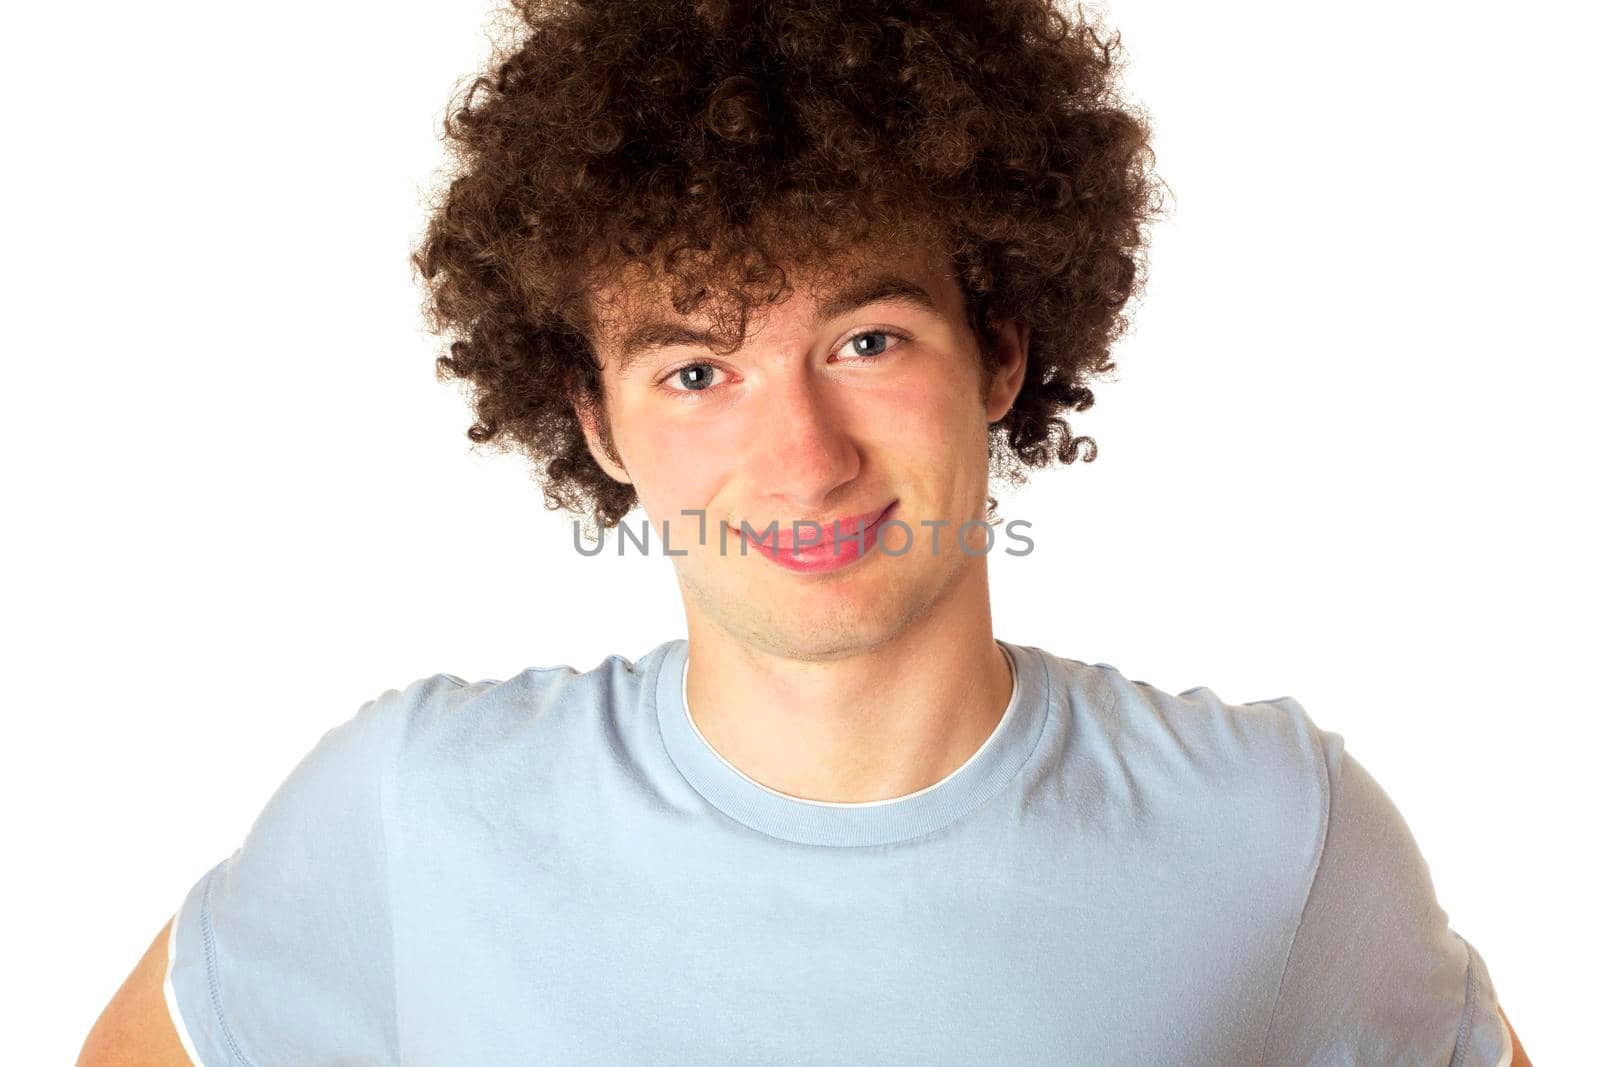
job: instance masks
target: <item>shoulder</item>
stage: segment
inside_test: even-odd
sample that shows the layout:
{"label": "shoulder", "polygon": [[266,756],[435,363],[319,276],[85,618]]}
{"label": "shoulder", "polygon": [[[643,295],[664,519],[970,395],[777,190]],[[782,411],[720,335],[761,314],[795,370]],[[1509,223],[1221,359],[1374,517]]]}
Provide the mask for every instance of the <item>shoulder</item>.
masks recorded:
{"label": "shoulder", "polygon": [[663,645],[636,660],[616,652],[586,670],[564,663],[531,666],[510,677],[470,681],[452,673],[435,673],[385,691],[361,710],[363,714],[381,721],[375,728],[390,744],[412,774],[435,762],[445,761],[458,771],[476,760],[516,760],[519,753],[542,752],[552,755],[573,744],[589,745],[595,732],[612,730],[642,706],[648,672],[667,645]]}
{"label": "shoulder", "polygon": [[1294,696],[1230,702],[1204,684],[1174,692],[1128,676],[1114,666],[1047,654],[1057,675],[1071,744],[1085,757],[1109,760],[1144,778],[1164,782],[1189,797],[1230,792],[1246,799],[1299,800],[1326,814],[1342,746],[1339,735],[1322,731]]}
{"label": "shoulder", "polygon": [[1322,732],[1294,697],[1231,701],[1204,685],[1174,692],[1129,676],[1110,664],[1094,664],[1047,653],[1059,719],[1058,788],[1070,799],[1072,819],[1133,854],[1154,856],[1151,863],[1215,885],[1231,885],[1254,896],[1259,913],[1270,912],[1286,946],[1298,908],[1317,866],[1329,820],[1330,768],[1341,745],[1336,736]]}

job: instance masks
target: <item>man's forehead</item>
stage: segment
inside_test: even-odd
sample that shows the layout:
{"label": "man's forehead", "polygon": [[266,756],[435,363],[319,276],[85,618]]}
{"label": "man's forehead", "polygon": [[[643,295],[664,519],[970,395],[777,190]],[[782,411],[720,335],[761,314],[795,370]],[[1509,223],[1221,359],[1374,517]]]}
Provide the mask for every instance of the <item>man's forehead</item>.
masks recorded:
{"label": "man's forehead", "polygon": [[[859,257],[843,264],[831,263],[824,269],[786,270],[785,279],[793,289],[777,303],[801,302],[812,306],[815,325],[865,304],[883,300],[899,300],[935,313],[946,310],[952,294],[961,291],[951,263],[925,253],[917,255]],[[620,371],[678,328],[692,334],[707,332],[722,294],[713,293],[689,314],[680,314],[672,305],[670,284],[639,263],[629,263],[603,283],[591,287],[591,305],[598,342],[621,359]],[[753,320],[762,317],[766,307],[758,301],[749,311]]]}
{"label": "man's forehead", "polygon": [[[670,288],[657,280],[638,275],[633,281],[615,281],[592,289],[593,303],[599,325],[615,328],[644,316],[702,322],[708,320],[708,310],[716,305],[719,294],[714,292],[688,315],[680,315],[672,305]],[[790,278],[789,283],[794,290],[773,304],[813,303],[818,307],[846,310],[838,298],[862,292],[879,280],[898,278],[938,296],[943,283],[937,272],[927,271],[908,264],[896,263],[871,265],[827,278]],[[763,306],[759,299],[751,308],[751,315],[759,314]],[[947,271],[945,275],[953,280],[953,274]]]}

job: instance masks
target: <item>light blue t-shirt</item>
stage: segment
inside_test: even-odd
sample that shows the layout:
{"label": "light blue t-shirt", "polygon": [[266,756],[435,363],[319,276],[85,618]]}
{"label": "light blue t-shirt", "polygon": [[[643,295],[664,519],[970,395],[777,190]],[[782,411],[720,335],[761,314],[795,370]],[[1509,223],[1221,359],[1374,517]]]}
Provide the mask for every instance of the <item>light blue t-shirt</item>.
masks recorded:
{"label": "light blue t-shirt", "polygon": [[192,1056],[205,1067],[346,1065],[709,1064],[1363,1064],[1494,1065],[1509,1062],[1509,1042],[1484,960],[1449,927],[1403,817],[1334,733],[1319,731],[1293,697],[1228,705],[1205,686],[1172,695],[1116,670],[1001,641],[1013,665],[1014,695],[994,732],[963,766],[932,786],[892,801],[835,805],[785,796],[747,778],[705,743],[683,702],[687,643],[679,638],[632,661],[615,654],[585,673],[564,665],[473,683],[441,673],[383,693],[323,736],[274,793],[234,853],[201,876],[180,905],[169,943],[168,1006]]}

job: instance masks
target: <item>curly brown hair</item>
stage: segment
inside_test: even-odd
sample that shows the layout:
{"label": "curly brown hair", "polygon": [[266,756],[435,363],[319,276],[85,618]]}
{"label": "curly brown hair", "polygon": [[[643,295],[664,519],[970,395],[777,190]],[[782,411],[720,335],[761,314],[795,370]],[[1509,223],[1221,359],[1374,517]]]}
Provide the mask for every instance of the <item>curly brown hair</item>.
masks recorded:
{"label": "curly brown hair", "polygon": [[1115,369],[1108,350],[1127,327],[1126,304],[1144,287],[1147,224],[1161,212],[1147,117],[1117,95],[1121,44],[1078,10],[1075,21],[1041,0],[512,0],[513,42],[496,45],[489,68],[453,93],[442,136],[452,156],[412,262],[426,282],[425,317],[434,333],[452,338],[435,375],[467,382],[476,417],[466,436],[531,458],[549,508],[585,513],[603,527],[616,526],[638,501],[633,487],[608,477],[586,446],[577,408],[595,413],[602,445],[611,454],[595,335],[594,292],[629,267],[649,272],[684,316],[712,302],[714,330],[732,350],[741,343],[752,306],[791,292],[789,270],[824,270],[833,253],[866,237],[943,250],[961,284],[987,384],[994,373],[993,330],[1008,318],[1028,325],[1026,380],[1008,414],[990,427],[991,471],[1015,485],[1026,467],[1095,459],[1095,441],[1074,435],[1059,412],[1092,406],[1087,380]]}

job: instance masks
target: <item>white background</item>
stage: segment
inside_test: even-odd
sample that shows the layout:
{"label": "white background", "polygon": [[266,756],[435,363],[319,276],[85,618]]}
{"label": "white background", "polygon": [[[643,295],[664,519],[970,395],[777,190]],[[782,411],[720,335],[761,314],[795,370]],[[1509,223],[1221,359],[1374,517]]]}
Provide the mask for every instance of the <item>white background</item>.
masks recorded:
{"label": "white background", "polygon": [[[475,681],[562,662],[585,670],[613,652],[634,658],[682,632],[681,607],[666,557],[581,559],[517,459],[470,453],[464,400],[432,377],[440,342],[423,331],[408,260],[441,150],[434,137],[452,86],[487,55],[481,3],[296,2],[274,5],[77,3],[8,16],[0,65],[6,108],[3,415],[5,738],[0,784],[8,870],[8,1062],[70,1063],[94,1019],[196,878],[236,846],[271,792],[323,733],[381,691],[441,670]],[[1155,119],[1158,169],[1177,197],[1153,241],[1150,285],[1096,407],[1071,422],[1100,443],[1099,460],[1041,474],[1002,510],[1034,523],[1032,556],[991,556],[997,634],[1178,690],[1204,683],[1232,703],[1292,694],[1386,786],[1419,840],[1453,927],[1477,947],[1534,1062],[1575,1063],[1591,1056],[1595,717],[1592,409],[1596,386],[1592,30],[1581,4],[1305,4],[1120,0],[1107,9],[1131,56],[1127,87]]]}

